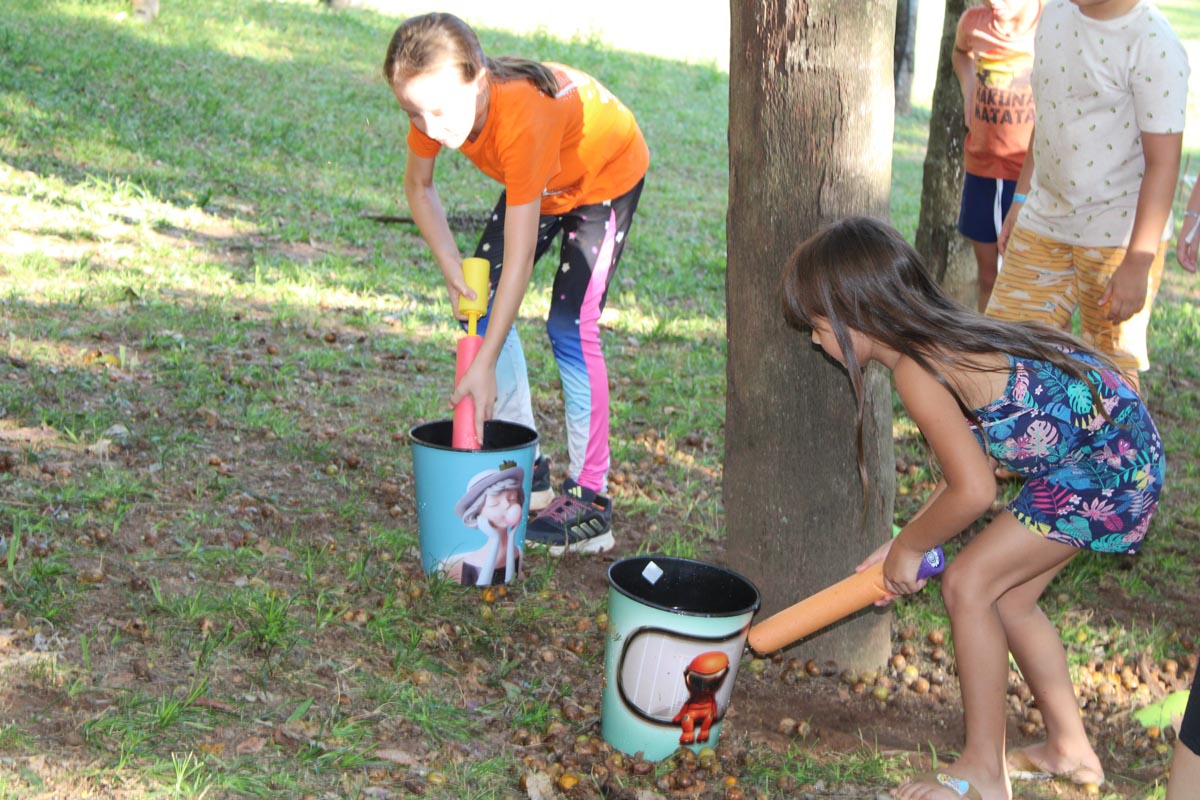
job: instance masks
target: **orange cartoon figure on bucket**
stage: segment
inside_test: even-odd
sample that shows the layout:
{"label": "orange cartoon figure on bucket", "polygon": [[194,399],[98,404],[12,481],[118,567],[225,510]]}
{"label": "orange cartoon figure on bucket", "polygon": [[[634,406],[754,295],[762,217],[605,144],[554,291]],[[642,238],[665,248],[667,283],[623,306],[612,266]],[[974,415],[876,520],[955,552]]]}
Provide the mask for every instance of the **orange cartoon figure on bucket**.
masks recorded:
{"label": "orange cartoon figure on bucket", "polygon": [[729,658],[724,652],[709,651],[696,656],[688,665],[684,673],[684,680],[689,692],[688,698],[674,718],[674,722],[681,725],[682,731],[679,741],[681,745],[708,741],[710,728],[718,718],[717,694],[729,672]]}

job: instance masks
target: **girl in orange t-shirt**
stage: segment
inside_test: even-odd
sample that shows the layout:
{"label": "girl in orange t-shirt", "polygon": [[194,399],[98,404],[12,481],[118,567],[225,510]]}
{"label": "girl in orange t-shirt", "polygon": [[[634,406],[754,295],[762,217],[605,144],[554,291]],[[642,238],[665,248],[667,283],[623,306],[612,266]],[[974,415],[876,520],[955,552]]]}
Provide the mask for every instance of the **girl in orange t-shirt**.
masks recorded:
{"label": "girl in orange t-shirt", "polygon": [[[606,495],[610,459],[608,375],[599,337],[599,319],[639,199],[649,161],[648,148],[631,111],[594,78],[563,65],[485,56],[475,33],[461,19],[443,12],[406,19],[391,37],[383,72],[410,124],[404,186],[411,213],[442,271],[456,316],[460,294],[473,297],[462,276],[461,257],[433,182],[435,161],[442,148],[457,149],[504,188],[473,254],[490,261],[492,294],[487,315],[479,321],[482,348],[450,397],[452,404],[469,395],[475,401],[477,429],[491,416],[535,427],[524,358],[514,322],[537,260],[563,233],[546,326],[564,389],[569,469],[561,490],[526,528],[526,543],[548,547],[551,553],[604,551],[612,548],[611,503]],[[550,496],[548,458],[535,462],[532,507]]]}

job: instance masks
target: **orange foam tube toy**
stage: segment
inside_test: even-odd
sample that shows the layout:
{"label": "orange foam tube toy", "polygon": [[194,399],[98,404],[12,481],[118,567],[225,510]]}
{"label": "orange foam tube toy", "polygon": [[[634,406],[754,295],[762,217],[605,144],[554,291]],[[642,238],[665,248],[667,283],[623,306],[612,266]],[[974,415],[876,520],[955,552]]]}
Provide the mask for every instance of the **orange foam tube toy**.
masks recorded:
{"label": "orange foam tube toy", "polygon": [[[468,317],[467,335],[459,339],[456,350],[456,366],[455,387],[461,381],[479,351],[483,341],[476,331],[477,320],[487,312],[490,265],[486,258],[464,258],[462,267],[465,282],[476,293],[476,298],[471,300],[463,296],[459,297],[459,311]],[[457,449],[478,450],[482,447],[475,428],[475,403],[469,395],[462,398],[454,408],[452,431],[452,446]]]}
{"label": "orange foam tube toy", "polygon": [[[881,561],[863,571],[850,576],[779,612],[751,628],[748,634],[748,643],[755,652],[762,654],[772,653],[878,601],[889,594],[885,586],[882,571],[883,565]],[[918,577],[927,578],[940,573],[945,567],[944,555],[940,547],[926,552]]]}

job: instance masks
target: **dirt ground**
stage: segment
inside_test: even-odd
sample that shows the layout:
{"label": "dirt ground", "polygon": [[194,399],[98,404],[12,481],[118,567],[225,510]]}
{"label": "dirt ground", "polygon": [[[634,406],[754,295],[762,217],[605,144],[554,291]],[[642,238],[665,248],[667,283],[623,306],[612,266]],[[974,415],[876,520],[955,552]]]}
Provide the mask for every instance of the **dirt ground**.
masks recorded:
{"label": "dirt ground", "polygon": [[[836,760],[840,754],[868,750],[903,758],[917,770],[931,767],[935,756],[944,760],[962,746],[964,734],[961,701],[951,661],[942,661],[944,683],[919,696],[896,681],[886,703],[873,698],[870,689],[848,683],[846,675],[828,662],[818,663],[819,675],[808,675],[806,665],[784,653],[759,664],[761,673],[743,662],[722,736],[744,745],[782,752],[797,747]],[[1123,705],[1112,703],[1099,715],[1096,694],[1090,687],[1076,686],[1091,711],[1084,714],[1088,731],[1104,764],[1108,782],[1103,791],[1125,797],[1141,797],[1163,773],[1162,759],[1154,754],[1156,744],[1130,716],[1135,702],[1132,697],[1122,697]],[[1088,798],[1097,796],[1094,787],[1076,786],[1067,781],[1020,782],[1015,788],[1016,796],[1031,798]],[[1106,596],[1114,602],[1105,609],[1116,620],[1132,621],[1163,617],[1163,609],[1152,603],[1137,600],[1110,586]],[[1014,672],[1007,736],[1010,749],[1036,743],[1044,737],[1044,729],[1021,730],[1028,703],[1017,703],[1018,678]],[[582,581],[589,591],[606,591],[604,571],[591,562],[612,563],[618,556],[611,554],[601,559],[574,557],[563,562],[572,580]],[[904,640],[905,631],[895,635],[896,650],[908,644],[917,651],[908,663],[919,665],[922,673],[939,672],[930,655],[941,648],[922,639]],[[1155,665],[1143,664],[1134,671],[1155,677],[1168,692],[1187,688],[1190,672],[1171,682]],[[851,797],[874,797],[880,786],[824,787],[830,794]],[[1195,631],[1199,618],[1179,622],[1173,605],[1171,613],[1181,630]],[[1187,639],[1180,644],[1180,654],[1195,652],[1194,643]],[[824,796],[822,791],[810,790],[809,796]],[[881,670],[883,674],[898,676],[896,670]]]}
{"label": "dirt ground", "polygon": [[[48,306],[37,309],[41,322],[61,333],[40,343],[38,360],[11,350],[0,356],[0,386],[84,412],[105,398],[105,387],[122,396],[131,430],[83,442],[0,409],[0,476],[7,506],[39,520],[38,534],[23,541],[22,557],[64,570],[45,579],[73,598],[72,613],[60,621],[27,617],[20,583],[0,570],[0,721],[0,768],[31,797],[143,797],[152,776],[139,776],[137,754],[119,769],[130,734],[103,727],[114,719],[159,720],[154,736],[175,735],[162,700],[185,696],[202,671],[206,689],[179,712],[206,714],[179,744],[218,764],[237,758],[273,758],[279,769],[292,769],[330,720],[351,720],[369,732],[375,765],[351,772],[376,798],[436,794],[434,776],[448,765],[499,756],[534,775],[574,770],[597,778],[568,792],[571,797],[632,797],[611,787],[618,770],[669,796],[727,797],[716,778],[748,779],[757,764],[780,764],[798,750],[836,763],[840,755],[866,749],[922,766],[961,747],[963,731],[953,666],[940,643],[898,634],[895,645],[928,681],[923,692],[903,687],[902,670],[893,669],[886,703],[873,693],[880,676],[846,676],[834,665],[779,658],[747,661],[738,677],[717,764],[702,766],[711,786],[655,784],[648,765],[617,763],[597,740],[604,641],[602,620],[577,598],[605,596],[607,565],[640,549],[650,529],[682,524],[668,514],[621,516],[618,549],[602,557],[567,556],[555,564],[542,592],[530,597],[518,586],[501,598],[456,596],[431,602],[416,554],[364,536],[367,530],[417,530],[411,474],[393,469],[405,435],[375,411],[394,401],[395,386],[418,386],[434,369],[418,356],[372,345],[390,334],[385,323],[366,333],[343,325],[336,308],[323,318],[281,326],[263,308],[230,307],[230,323],[241,335],[235,344],[200,343],[190,351],[231,391],[251,380],[251,367],[280,373],[303,353],[336,347],[360,354],[355,371],[300,367],[271,402],[301,422],[294,438],[242,427],[220,405],[185,410],[162,364],[169,351],[145,346],[143,311],[137,299],[87,308]],[[1133,653],[1094,664],[1097,679],[1129,671],[1147,691],[1081,686],[1086,721],[1116,794],[1135,798],[1163,774],[1166,750],[1129,718],[1135,701],[1185,687],[1195,669],[1194,642],[1184,637],[1172,670]],[[267,597],[330,597],[338,622],[305,631],[306,647],[280,651],[264,679],[262,649],[234,649],[200,662],[215,634],[209,616],[165,611],[172,599],[252,590],[261,585]],[[373,691],[392,681],[422,687],[482,721],[477,739],[437,742],[415,720],[384,711]],[[510,729],[485,714],[510,691],[496,670],[501,659],[538,678],[556,717],[545,733]],[[1180,598],[1136,599],[1107,577],[1097,587],[1107,619],[1118,622],[1170,619],[1180,632],[1200,630],[1195,604],[1180,618]],[[651,432],[642,432],[647,457],[614,476],[613,498],[654,497],[669,509],[674,483]],[[52,234],[14,233],[0,241],[0,255],[34,249],[73,262],[92,249],[99,270],[129,244],[114,230],[108,242],[65,241]],[[398,602],[424,625],[412,664],[400,666],[395,653],[373,644],[372,622]],[[192,247],[198,235],[235,268],[251,250],[274,245],[218,228],[188,235],[156,234],[162,247]],[[874,797],[887,786],[855,784],[851,777],[843,785],[778,785],[780,796]],[[1014,679],[1009,739],[1015,745],[1038,740],[1030,704]],[[151,427],[189,432],[194,446],[173,456],[166,474],[161,447],[137,431]],[[1047,780],[1021,788],[1024,798],[1088,798],[1087,788]],[[467,617],[484,611],[512,620],[509,634],[494,642]],[[330,388],[353,387],[359,404],[350,410],[329,403]],[[711,497],[720,493],[720,472],[697,470],[693,478]],[[558,408],[540,407],[548,440],[561,439]],[[137,488],[115,499],[102,490],[117,472]],[[5,321],[19,338],[33,335],[27,312]],[[322,443],[320,461],[296,457],[298,441]],[[522,620],[519,602],[544,603],[549,616]],[[41,360],[82,380],[58,388]],[[306,577],[304,557],[319,551],[330,562]],[[545,557],[530,553],[525,567],[533,574],[550,569]],[[188,521],[199,511],[210,515],[199,532]],[[144,699],[155,712],[129,708],[130,698]],[[124,364],[114,356],[123,347],[139,357]],[[297,701],[315,699],[311,712],[297,715]],[[21,230],[47,229],[27,218]],[[0,529],[13,542],[12,522]]]}
{"label": "dirt ground", "polygon": [[[213,419],[201,423],[210,451],[224,454],[217,467],[203,461],[169,486],[160,484],[125,518],[117,538],[75,546],[65,538],[82,535],[65,523],[57,527],[76,582],[87,589],[69,624],[55,625],[24,618],[12,605],[0,613],[0,645],[6,679],[0,690],[0,718],[22,721],[41,754],[0,760],[55,790],[35,797],[69,797],[72,780],[103,797],[140,797],[136,779],[127,775],[108,789],[78,776],[104,759],[105,736],[80,732],[133,692],[169,697],[187,685],[193,664],[186,645],[196,632],[154,614],[147,580],[166,596],[195,590],[195,566],[178,557],[185,543],[163,534],[195,504],[218,503],[237,524],[205,533],[207,547],[254,553],[262,561],[249,578],[234,568],[199,578],[216,591],[258,580],[278,592],[303,591],[297,543],[326,541],[344,548],[352,531],[330,535],[338,517],[320,508],[337,500],[309,469],[289,469],[276,441],[247,439]],[[506,753],[536,773],[560,763],[585,772],[604,760],[603,750],[563,759],[580,733],[597,737],[604,637],[589,613],[572,598],[604,596],[608,564],[637,550],[652,519],[622,519],[619,547],[605,556],[568,556],[558,561],[548,591],[522,602],[547,602],[553,623],[514,630],[513,658],[531,664],[548,686],[576,686],[572,702],[561,707],[572,726],[540,737],[493,730],[469,748],[426,743],[419,727],[375,713],[353,678],[339,678],[340,671],[357,668],[335,654],[354,654],[379,675],[392,674],[386,653],[365,646],[361,624],[387,593],[386,579],[346,590],[338,601],[351,623],[314,632],[304,662],[287,675],[287,660],[270,682],[261,682],[250,655],[214,663],[203,705],[224,719],[198,747],[248,753],[265,746],[286,754],[304,742],[304,730],[279,720],[299,683],[320,687],[301,690],[371,722],[379,750],[395,754],[399,766],[382,785],[427,791],[420,778],[444,760]],[[942,676],[924,695],[901,687],[896,670],[888,703],[872,697],[872,687],[824,663],[812,666],[787,657],[743,663],[722,737],[726,775],[743,776],[756,758],[797,748],[830,761],[861,749],[904,758],[920,767],[961,747],[963,729],[952,663],[934,661],[935,644],[897,637],[896,647],[912,646],[910,662]],[[115,460],[143,473],[152,459],[147,442],[112,445],[104,456],[69,443],[53,430],[14,426],[7,419],[0,444],[11,479],[61,487],[97,474],[101,459]],[[1133,798],[1162,774],[1163,756],[1129,717],[1133,696],[1087,715],[1090,733],[1101,748],[1112,791]],[[430,609],[431,655],[450,674],[469,681],[443,687],[469,710],[501,697],[474,649],[453,642],[459,619],[454,609]],[[416,528],[409,475],[378,479],[360,469],[348,473],[373,499],[358,524]],[[314,426],[313,436],[330,436],[342,453],[352,449],[365,466],[385,457],[379,440]],[[1146,619],[1164,612],[1108,586],[1107,612],[1117,619]],[[782,796],[873,797],[887,787],[850,784],[839,786],[791,786]],[[415,554],[370,552],[371,559],[393,559],[389,579],[412,586],[424,583]],[[1023,791],[1022,797],[1089,798],[1087,790],[1061,782],[1042,782]],[[80,634],[92,631],[90,686],[76,694],[66,690],[82,659]],[[224,470],[236,481],[236,491],[196,500],[203,473]],[[1014,702],[1009,734],[1014,745],[1038,740],[1038,731],[1020,729],[1030,704]],[[652,460],[621,491],[668,480],[653,473]],[[148,389],[142,414],[168,413],[169,403]],[[27,368],[10,363],[8,380],[22,381]],[[538,572],[547,557],[530,554],[527,567]],[[1160,683],[1160,690],[1180,688],[1190,674],[1181,670],[1177,684]],[[1192,652],[1192,642],[1182,641],[1179,653]],[[1196,619],[1175,623],[1194,631]],[[55,547],[53,538],[32,547]]]}

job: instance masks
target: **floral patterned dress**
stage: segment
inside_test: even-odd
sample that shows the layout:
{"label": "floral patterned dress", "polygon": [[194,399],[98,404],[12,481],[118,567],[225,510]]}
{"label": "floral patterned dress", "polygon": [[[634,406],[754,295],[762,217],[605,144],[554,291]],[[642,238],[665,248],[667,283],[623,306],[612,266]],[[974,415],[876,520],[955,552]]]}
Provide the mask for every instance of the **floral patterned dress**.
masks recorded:
{"label": "floral patterned dress", "polygon": [[[1010,357],[1010,374],[1004,396],[974,412],[986,437],[972,424],[976,436],[992,456],[1009,469],[1025,477],[1023,488],[1006,507],[1021,523],[1042,536],[1080,548],[1117,553],[1135,553],[1140,547],[1159,499],[1164,477],[1165,459],[1161,438],[1143,402],[1120,374],[1102,366],[1088,354],[1070,351],[1066,354],[1088,366],[1087,383],[1074,378],[1051,363]],[[1099,410],[1088,383],[1095,388],[1109,419]]]}

